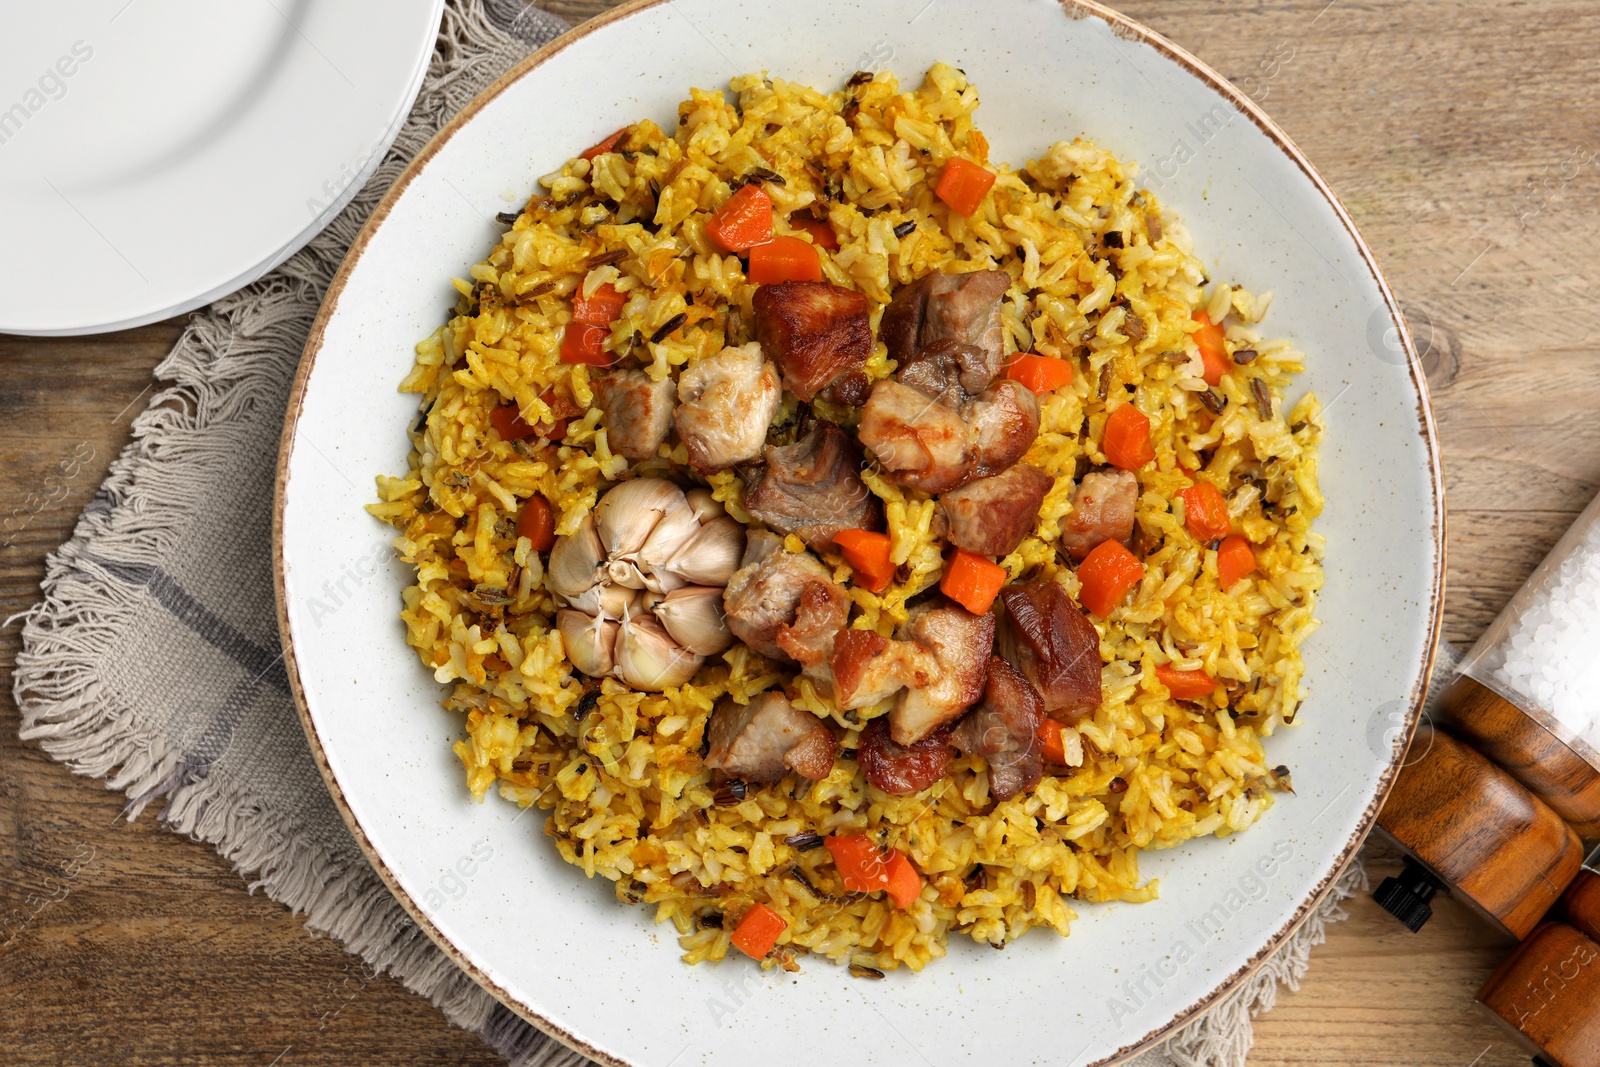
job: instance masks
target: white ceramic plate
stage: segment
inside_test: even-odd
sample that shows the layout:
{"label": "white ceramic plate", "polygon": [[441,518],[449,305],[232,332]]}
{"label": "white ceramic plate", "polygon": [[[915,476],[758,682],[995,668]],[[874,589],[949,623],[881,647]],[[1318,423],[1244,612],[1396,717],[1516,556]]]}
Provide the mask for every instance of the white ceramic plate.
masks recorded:
{"label": "white ceramic plate", "polygon": [[[1316,904],[1370,827],[1417,713],[1437,629],[1443,558],[1442,490],[1422,378],[1384,283],[1342,208],[1284,136],[1216,75],[1170,44],[1100,8],[1013,0],[832,0],[802,5],[756,0],[636,3],[545,48],[483,96],[424,152],[355,246],[313,332],[289,414],[280,469],[277,544],[281,619],[290,670],[312,743],[347,819],[382,875],[430,935],[500,999],[543,1028],[604,1061],[632,1064],[948,1063],[980,1057],[1018,1063],[1101,1064],[1133,1051],[1206,1005],[1257,966]],[[504,802],[471,803],[450,746],[458,724],[438,708],[442,693],[404,644],[396,612],[406,569],[389,560],[388,530],[363,513],[376,473],[403,472],[414,399],[394,392],[418,341],[443,321],[456,297],[448,282],[483,256],[498,232],[488,215],[523,201],[540,175],[611,130],[645,116],[670,129],[689,86],[721,87],[732,73],[761,69],[819,87],[837,87],[857,68],[885,64],[912,83],[937,59],[963,67],[983,95],[978,117],[997,157],[1019,164],[1057,139],[1083,134],[1155,171],[1165,200],[1184,214],[1215,276],[1278,294],[1265,328],[1291,336],[1311,357],[1300,384],[1325,398],[1329,429],[1322,459],[1328,582],[1307,660],[1311,692],[1299,727],[1274,737],[1268,754],[1293,768],[1297,788],[1248,833],[1143,856],[1143,873],[1161,878],[1161,900],[1147,905],[1084,906],[1069,939],[1034,932],[1000,953],[954,938],[949,958],[869,984],[810,959],[801,975],[764,975],[744,960],[693,968],[681,964],[671,933],[558,859],[533,818]]]}
{"label": "white ceramic plate", "polygon": [[0,331],[33,334],[79,334],[136,326],[195,308],[258,278],[300,248],[339,212],[377,166],[415,99],[435,43],[444,0],[86,0],[8,5],[0,53],[0,218],[6,255],[0,257]]}

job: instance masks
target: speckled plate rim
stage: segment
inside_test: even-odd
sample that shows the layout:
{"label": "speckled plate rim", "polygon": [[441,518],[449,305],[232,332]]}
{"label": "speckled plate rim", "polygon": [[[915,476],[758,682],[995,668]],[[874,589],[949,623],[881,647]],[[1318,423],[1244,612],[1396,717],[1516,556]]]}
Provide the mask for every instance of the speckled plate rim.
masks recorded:
{"label": "speckled plate rim", "polygon": [[[305,699],[287,606],[283,523],[289,477],[288,460],[298,427],[310,375],[345,286],[368,245],[408,186],[448,141],[488,103],[528,73],[595,31],[673,0],[632,0],[584,23],[527,57],[477,96],[422,149],[383,198],[351,246],[312,325],[288,401],[275,476],[272,547],[276,608],[286,670],[294,701],[312,753],[338,811],[371,865],[414,921],[453,962],[496,999],[536,1028],[580,1053],[614,1067],[638,1067],[590,1045],[584,1038],[529,1009],[470,961],[437,928],[388,867],[358,821],[329,762]],[[1443,473],[1426,377],[1398,304],[1376,259],[1340,200],[1294,142],[1247,96],[1204,62],[1149,28],[1092,0],[1057,0],[1067,18],[1099,18],[1119,37],[1148,45],[1226,98],[1276,145],[1328,203],[1349,236],[1379,290],[1404,356],[1415,396],[1417,428],[1423,441],[1433,515],[1430,530],[1435,565],[1429,586],[1427,633],[1411,693],[1407,695],[1404,733],[1408,743],[1420,719],[1441,627],[1447,544]],[[1169,1021],[1087,1067],[1112,1067],[1150,1048],[1228,995],[1272,957],[1325,899],[1367,838],[1404,762],[1407,745],[1397,744],[1354,834],[1346,842],[1326,876],[1256,955]]]}

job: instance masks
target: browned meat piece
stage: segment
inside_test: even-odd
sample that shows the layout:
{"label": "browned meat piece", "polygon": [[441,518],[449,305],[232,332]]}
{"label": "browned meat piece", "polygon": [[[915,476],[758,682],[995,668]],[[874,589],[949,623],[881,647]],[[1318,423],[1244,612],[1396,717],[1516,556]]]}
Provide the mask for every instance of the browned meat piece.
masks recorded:
{"label": "browned meat piece", "polygon": [[931,651],[909,641],[891,640],[869,630],[849,629],[837,635],[831,659],[835,705],[842,710],[865,707],[883,700],[905,687],[920,687],[931,683],[938,665]]}
{"label": "browned meat piece", "polygon": [[939,501],[947,523],[949,540],[967,551],[986,556],[1004,556],[1013,551],[1036,526],[1043,499],[1054,484],[1054,479],[1042,470],[1025,463],[1017,463],[996,475],[976,480],[940,496]]}
{"label": "browned meat piece", "polygon": [[822,422],[803,438],[789,446],[766,446],[765,467],[759,478],[746,492],[743,506],[758,519],[783,534],[795,533],[818,552],[831,548],[834,534],[849,528],[875,530],[882,529],[882,508],[860,477],[862,450],[853,438],[833,424]]}
{"label": "browned meat piece", "polygon": [[891,477],[902,485],[932,493],[947,492],[975,479],[995,475],[1014,464],[1027,450],[1038,433],[1038,401],[1027,388],[1009,379],[998,382],[956,410],[899,381],[885,380],[876,383],[863,410],[857,435]]}
{"label": "browned meat piece", "polygon": [[[951,342],[941,342],[925,349],[899,366],[894,376],[897,380],[954,409],[966,402],[987,386],[990,376],[983,350],[975,346]],[[976,388],[968,391],[967,384],[975,384]]]}
{"label": "browned meat piece", "polygon": [[981,352],[981,370],[975,367],[961,375],[961,384],[968,394],[977,395],[1003,370],[1003,332],[1000,305],[1012,282],[1006,271],[995,269],[962,274],[931,274],[899,288],[880,320],[880,332],[891,358],[903,366],[942,341],[974,346]]}
{"label": "browned meat piece", "polygon": [[808,733],[784,757],[785,763],[804,778],[819,781],[828,777],[836,761],[838,750],[838,741],[830,728],[823,726],[818,730]]}
{"label": "browned meat piece", "polygon": [[887,379],[875,383],[862,413],[857,435],[891,477],[903,485],[933,493],[950,490],[969,480],[975,443],[973,432],[956,411],[899,382]]}
{"label": "browned meat piece", "polygon": [[1125,544],[1131,539],[1139,490],[1137,477],[1133,472],[1117,468],[1104,468],[1084,474],[1072,495],[1072,510],[1065,523],[1061,536],[1061,544],[1075,560],[1082,561],[1094,547],[1107,540],[1116,540]]}
{"label": "browned meat piece", "polygon": [[746,554],[725,589],[724,603],[729,629],[739,639],[762,655],[779,660],[793,659],[808,668],[825,667],[832,653],[834,637],[845,624],[851,600],[843,588],[833,582],[829,571],[809,553],[790,553],[784,550],[779,536],[763,531],[749,533]]}
{"label": "browned meat piece", "polygon": [[675,415],[676,427],[688,453],[689,462],[699,473],[708,473],[756,458],[760,453],[782,397],[779,376],[773,365],[762,357],[760,346],[753,344],[728,349],[690,365],[680,374],[678,388],[679,405]]}
{"label": "browned meat piece", "polygon": [[984,700],[960,721],[951,735],[951,742],[964,753],[983,757],[988,763],[991,795],[997,800],[1004,801],[1038,784],[1042,775],[1042,755],[1037,738],[1037,731],[1044,717],[1042,703],[1033,685],[1006,661],[997,656],[990,656]]}
{"label": "browned meat piece", "polygon": [[665,441],[672,425],[674,383],[670,377],[656,382],[641,370],[624,370],[610,373],[593,382],[594,403],[603,411],[610,451],[634,461],[642,461],[655,456],[659,445]]}
{"label": "browned meat piece", "polygon": [[1101,701],[1101,662],[1098,633],[1061,584],[1045,579],[1003,589],[1000,595],[1009,618],[1001,631],[999,653],[1038,689],[1046,715],[1071,725],[1099,708]]}
{"label": "browned meat piece", "polygon": [[992,614],[976,615],[957,605],[947,603],[942,606],[920,605],[901,628],[898,635],[931,652],[935,665],[930,684],[902,689],[889,716],[892,738],[901,745],[911,745],[944,724],[954,720],[982,697],[987,675],[987,665],[994,642],[996,622]]}
{"label": "browned meat piece", "polygon": [[810,779],[823,779],[832,769],[837,743],[831,730],[811,714],[795,708],[780,691],[766,691],[752,698],[749,704],[741,707],[730,697],[721,698],[708,723],[709,748],[705,761],[707,766],[746,781],[772,783],[781,780],[791,769]]}
{"label": "browned meat piece", "polygon": [[775,642],[785,655],[808,670],[814,677],[827,678],[826,674],[813,669],[825,668],[831,658],[836,637],[844,627],[850,604],[848,594],[838,585],[830,581],[825,583],[812,580],[802,592],[792,622],[780,627]]}
{"label": "browned meat piece", "polygon": [[1017,381],[1003,380],[995,383],[962,411],[962,416],[976,431],[972,477],[988,477],[1007,469],[1025,454],[1038,434],[1039,412],[1036,395]]}
{"label": "browned meat piece", "polygon": [[911,746],[902,746],[893,740],[884,716],[871,721],[863,731],[857,753],[858,764],[869,783],[883,792],[895,795],[908,795],[927,789],[944,776],[956,752],[948,742],[948,729],[941,729]]}
{"label": "browned meat piece", "polygon": [[855,406],[865,401],[867,381],[862,369],[873,348],[869,302],[860,293],[824,282],[791,281],[759,286],[753,299],[757,338],[765,354],[781,368],[784,386],[803,402],[830,388],[829,397]]}

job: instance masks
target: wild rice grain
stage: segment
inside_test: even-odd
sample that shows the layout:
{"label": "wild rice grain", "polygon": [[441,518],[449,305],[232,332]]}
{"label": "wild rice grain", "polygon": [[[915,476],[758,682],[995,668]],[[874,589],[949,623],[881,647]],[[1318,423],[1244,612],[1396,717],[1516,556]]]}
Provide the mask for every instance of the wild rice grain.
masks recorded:
{"label": "wild rice grain", "polygon": [[679,313],[658,328],[649,338],[649,343],[654,344],[659,343],[687,322],[688,318],[687,313]]}
{"label": "wild rice grain", "polygon": [[1270,420],[1273,416],[1273,404],[1269,391],[1261,378],[1252,378],[1251,383],[1251,391],[1257,403],[1259,416],[1263,420]]}
{"label": "wild rice grain", "polygon": [[823,837],[811,830],[801,833],[788,836],[784,840],[787,845],[801,852],[809,851],[823,845],[824,841]]}
{"label": "wild rice grain", "polygon": [[714,796],[715,803],[720,806],[729,806],[743,801],[747,795],[748,785],[741,780],[735,779],[726,783],[715,791]]}

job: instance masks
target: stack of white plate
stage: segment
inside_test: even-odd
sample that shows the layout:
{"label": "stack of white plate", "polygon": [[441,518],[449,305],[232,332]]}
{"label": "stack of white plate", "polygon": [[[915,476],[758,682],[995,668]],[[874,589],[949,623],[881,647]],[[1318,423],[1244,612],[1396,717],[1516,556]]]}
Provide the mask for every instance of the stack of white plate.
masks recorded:
{"label": "stack of white plate", "polygon": [[434,46],[444,0],[80,0],[74,3],[12,5],[0,44],[0,332],[47,335],[83,334],[137,326],[201,306],[262,276],[310,240],[344,206],[378,165],[417,96]]}

